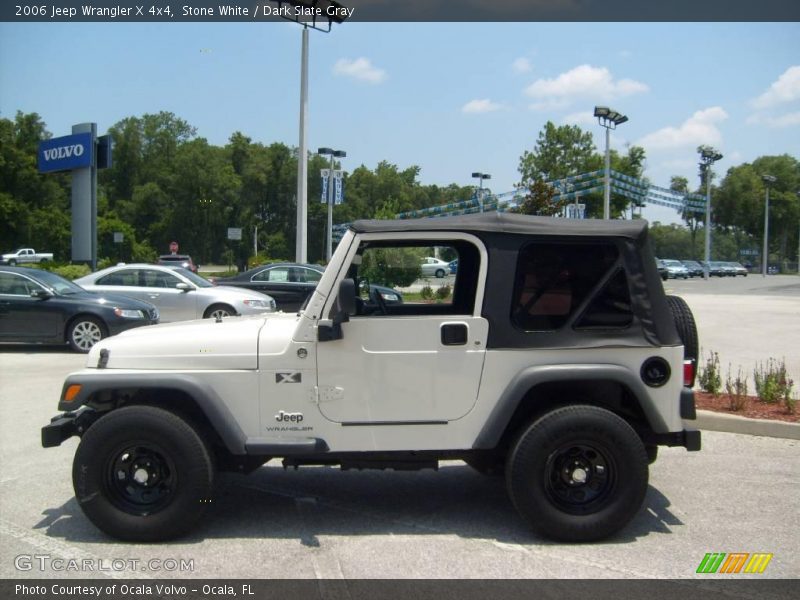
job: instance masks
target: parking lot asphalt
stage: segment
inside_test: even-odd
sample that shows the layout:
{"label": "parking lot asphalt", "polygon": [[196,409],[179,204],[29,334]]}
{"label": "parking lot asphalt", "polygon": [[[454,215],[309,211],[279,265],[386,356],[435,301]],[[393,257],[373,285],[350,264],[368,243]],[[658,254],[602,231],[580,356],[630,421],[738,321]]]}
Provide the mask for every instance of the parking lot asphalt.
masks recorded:
{"label": "parking lot asphalt", "polygon": [[750,393],[754,393],[752,372],[758,363],[765,363],[771,358],[785,361],[788,373],[795,383],[795,394],[799,394],[800,384],[800,276],[794,275],[761,276],[751,275],[747,277],[676,280],[664,282],[666,293],[682,296],[691,308],[698,326],[702,359],[701,366],[710,352],[718,352],[723,380],[730,369],[734,378],[740,366],[750,385]]}
{"label": "parking lot asphalt", "polygon": [[[800,577],[799,542],[793,522],[800,509],[800,474],[796,468],[800,441],[705,431],[701,453],[663,447],[652,469],[645,505],[633,522],[614,538],[597,544],[567,545],[549,542],[527,531],[508,500],[502,480],[484,477],[457,461],[443,462],[438,472],[345,472],[320,466],[285,472],[276,460],[249,476],[226,476],[205,523],[188,538],[167,544],[121,544],[97,531],[82,514],[71,492],[71,465],[77,439],[47,451],[40,446],[39,430],[54,414],[64,375],[83,366],[84,357],[58,348],[0,345],[0,400],[4,415],[0,423],[0,578],[419,578],[691,578],[707,552],[770,552],[774,557],[761,577],[794,578]],[[798,364],[800,277],[748,278],[744,280],[666,281],[666,291],[684,296],[696,314],[703,347],[718,351],[726,364],[784,356],[795,374]],[[94,570],[64,571],[54,559],[88,561]]]}

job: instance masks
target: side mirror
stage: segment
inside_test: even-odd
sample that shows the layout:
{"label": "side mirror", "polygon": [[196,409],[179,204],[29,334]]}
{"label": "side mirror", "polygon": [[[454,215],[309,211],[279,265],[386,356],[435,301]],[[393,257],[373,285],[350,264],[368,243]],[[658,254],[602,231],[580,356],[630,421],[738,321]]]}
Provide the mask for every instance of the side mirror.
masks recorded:
{"label": "side mirror", "polygon": [[343,338],[341,323],[349,321],[350,314],[355,314],[356,308],[356,286],[353,279],[344,279],[340,284],[336,302],[336,313],[331,320],[321,321],[318,326],[318,342],[331,341]]}
{"label": "side mirror", "polygon": [[35,289],[30,292],[30,296],[37,299],[44,300],[51,298],[55,295],[48,290],[42,289]]}
{"label": "side mirror", "polygon": [[175,288],[183,292],[187,292],[191,291],[195,289],[192,285],[185,283],[178,283]]}

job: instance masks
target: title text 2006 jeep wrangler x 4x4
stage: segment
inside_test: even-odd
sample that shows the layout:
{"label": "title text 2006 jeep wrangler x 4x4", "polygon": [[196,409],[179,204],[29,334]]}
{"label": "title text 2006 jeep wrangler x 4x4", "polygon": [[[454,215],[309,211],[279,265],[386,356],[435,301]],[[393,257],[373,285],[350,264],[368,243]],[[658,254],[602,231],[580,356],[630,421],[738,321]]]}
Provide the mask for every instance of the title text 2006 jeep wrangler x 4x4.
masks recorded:
{"label": "title text 2006 jeep wrangler x 4x4", "polygon": [[[42,430],[43,446],[55,446],[75,434],[81,438],[73,463],[74,492],[86,516],[103,531],[122,539],[153,542],[187,533],[207,508],[218,470],[253,470],[272,458],[282,458],[284,465],[338,465],[345,468],[435,469],[439,460],[461,459],[480,471],[504,473],[512,502],[531,527],[550,538],[572,541],[597,540],[623,528],[640,509],[648,485],[648,463],[655,460],[658,444],[699,450],[700,433],[685,428],[684,420],[696,418],[691,384],[698,339],[692,315],[682,299],[665,295],[643,221],[576,221],[505,214],[489,214],[421,220],[355,222],[344,236],[313,295],[299,313],[188,322],[137,329],[96,344],[87,358],[87,369],[67,376],[58,408],[65,411]],[[451,295],[437,302],[386,303],[369,283],[396,284],[404,269],[418,274],[420,263],[433,252],[459,262]]]}

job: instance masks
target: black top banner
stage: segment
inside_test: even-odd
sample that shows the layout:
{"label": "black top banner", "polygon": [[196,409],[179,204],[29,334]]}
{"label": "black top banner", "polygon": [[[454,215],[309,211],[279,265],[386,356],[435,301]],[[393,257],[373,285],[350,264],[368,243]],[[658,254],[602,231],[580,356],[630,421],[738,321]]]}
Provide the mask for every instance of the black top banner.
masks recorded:
{"label": "black top banner", "polygon": [[800,21],[800,0],[633,0],[345,0],[341,2],[330,0],[273,0],[217,2],[197,0],[54,0],[46,2],[21,0],[16,2],[3,2],[0,8],[0,20],[11,22],[93,22],[248,22],[287,19],[326,29],[343,22],[652,22],[664,21],[685,22],[754,22]]}

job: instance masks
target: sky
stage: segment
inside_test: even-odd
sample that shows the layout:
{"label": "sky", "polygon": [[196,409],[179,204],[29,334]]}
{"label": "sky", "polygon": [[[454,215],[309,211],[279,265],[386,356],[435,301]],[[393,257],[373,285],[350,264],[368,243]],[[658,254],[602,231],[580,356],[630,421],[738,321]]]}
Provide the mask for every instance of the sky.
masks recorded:
{"label": "sky", "polygon": [[[607,105],[630,118],[611,134],[611,147],[625,153],[627,144],[643,145],[647,156],[645,175],[653,184],[668,188],[671,175],[687,177],[692,188],[699,185],[696,146],[710,144],[725,156],[714,168],[721,177],[730,168],[762,156],[788,153],[800,159],[800,23],[352,23],[335,26],[331,33],[310,31],[308,148],[326,146],[347,151],[343,169],[350,171],[363,164],[372,169],[383,159],[402,168],[419,165],[421,184],[472,184],[475,170],[491,174],[490,188],[497,193],[510,191],[519,180],[518,163],[523,151],[532,149],[545,122],[576,125],[593,134],[599,152],[605,149],[604,131],[592,116],[593,106]],[[169,110],[190,123],[212,144],[223,145],[236,130],[259,142],[298,145],[301,27],[293,23],[0,23],[0,117],[12,118],[17,111],[39,113],[54,136],[70,134],[73,123],[97,122],[100,134],[122,118]],[[678,222],[675,210],[649,205],[643,215],[651,221]]]}

